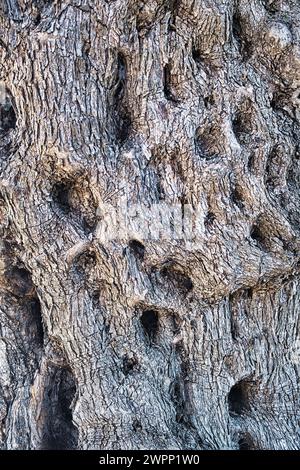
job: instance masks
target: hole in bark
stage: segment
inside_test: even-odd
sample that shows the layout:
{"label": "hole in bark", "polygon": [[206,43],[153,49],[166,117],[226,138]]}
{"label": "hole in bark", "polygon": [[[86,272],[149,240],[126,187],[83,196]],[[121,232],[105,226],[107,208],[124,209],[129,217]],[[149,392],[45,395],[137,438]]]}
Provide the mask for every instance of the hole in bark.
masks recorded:
{"label": "hole in bark", "polygon": [[125,88],[127,73],[126,57],[119,51],[117,58],[117,73],[115,89],[114,95],[115,111],[116,119],[115,117],[116,127],[116,137],[118,141],[122,144],[127,140],[130,134],[132,126],[132,122],[131,117],[125,102],[126,86]]}
{"label": "hole in bark", "polygon": [[237,308],[236,309],[238,301],[240,298],[240,292],[238,291],[230,294],[228,299],[229,305],[230,321],[231,335],[233,340],[237,340],[239,333],[238,311]]}
{"label": "hole in bark", "polygon": [[133,419],[132,426],[135,432],[138,432],[142,430],[142,426],[141,422],[137,419]]}
{"label": "hole in bark", "polygon": [[235,39],[239,44],[241,42],[242,28],[239,14],[237,13],[239,12],[235,12],[232,19],[232,32]]}
{"label": "hole in bark", "polygon": [[252,54],[252,49],[253,49],[251,44],[247,39],[247,37],[244,31],[243,24],[241,17],[239,13],[240,12],[235,12],[232,19],[232,32],[233,36],[237,43],[239,51],[243,58],[243,59],[247,60]]}
{"label": "hole in bark", "polygon": [[119,114],[119,121],[117,129],[117,137],[118,141],[122,144],[129,138],[131,132],[132,126],[132,121],[130,116],[125,109],[124,111]]}
{"label": "hole in bark", "polygon": [[232,123],[232,128],[237,140],[240,144],[244,144],[251,143],[252,138],[252,134],[254,130],[255,122],[255,117],[253,111],[253,106],[251,100],[247,98],[240,104],[239,108],[235,114]]}
{"label": "hole in bark", "polygon": [[37,12],[36,17],[35,15],[34,22],[35,26],[38,26],[40,24],[41,20],[42,17],[41,12]]}
{"label": "hole in bark", "polygon": [[181,2],[181,0],[167,0],[167,8],[171,13],[168,25],[168,32],[171,32],[176,31],[175,23],[175,19],[178,14],[178,10]]}
{"label": "hole in bark", "polygon": [[246,288],[248,289],[244,289],[245,297],[251,300],[253,297],[253,289],[251,288]]}
{"label": "hole in bark", "polygon": [[242,434],[241,434],[238,441],[239,450],[255,450],[256,448],[254,441],[250,433],[246,432]]}
{"label": "hole in bark", "polygon": [[136,358],[137,357],[130,357],[126,355],[123,359],[123,368],[122,368],[124,375],[127,375],[134,370],[135,367],[137,366],[138,362]]}
{"label": "hole in bark", "polygon": [[252,227],[250,235],[253,241],[254,240],[255,241],[257,245],[260,249],[264,250],[268,249],[269,244],[268,239],[265,233],[265,229],[264,227],[259,220],[258,220]]}
{"label": "hole in bark", "polygon": [[126,70],[126,65],[125,56],[121,53],[119,53],[117,57],[117,79],[115,93],[115,99],[117,102],[123,98],[125,93]]}
{"label": "hole in bark", "polygon": [[231,334],[233,340],[237,340],[237,339],[239,335],[239,327],[235,317],[231,314],[230,320]]}
{"label": "hole in bark", "polygon": [[231,192],[231,199],[235,205],[241,209],[245,208],[244,207],[244,201],[243,192],[241,188],[239,186],[235,185],[234,185]]}
{"label": "hole in bark", "polygon": [[41,346],[43,345],[44,337],[44,333],[40,301],[37,295],[36,289],[32,281],[31,273],[23,267],[17,266],[13,266],[5,271],[5,286],[7,291],[14,296],[15,299],[18,303],[20,315],[20,327],[26,339],[32,338],[32,341]]}
{"label": "hole in bark", "polygon": [[52,192],[52,196],[53,200],[57,205],[63,213],[67,214],[70,213],[71,209],[69,201],[69,194],[71,186],[71,184],[67,182],[57,182],[53,187]]}
{"label": "hole in bark", "polygon": [[57,182],[53,185],[51,195],[54,203],[63,214],[68,215],[71,221],[81,226],[85,233],[89,233],[94,230],[97,223],[97,203],[88,183],[85,179],[79,178],[76,180],[65,180]]}
{"label": "hole in bark", "polygon": [[46,449],[60,450],[65,449],[76,449],[78,438],[78,432],[72,420],[72,412],[71,408],[76,392],[76,381],[71,371],[66,368],[52,368],[51,375],[48,382],[48,388],[45,389],[44,398],[44,411],[46,415],[45,424],[44,440],[42,447]]}
{"label": "hole in bark", "polygon": [[205,228],[208,229],[212,227],[216,219],[216,215],[214,213],[210,212],[208,212],[205,218],[204,223]]}
{"label": "hole in bark", "polygon": [[193,47],[192,51],[192,55],[193,59],[198,67],[205,65],[210,65],[209,58],[205,55],[203,53],[200,48],[194,47]]}
{"label": "hole in bark", "polygon": [[[190,430],[195,428],[191,416],[193,412],[193,407],[191,398],[189,390],[188,381],[189,370],[187,362],[183,358],[183,348],[180,346],[177,351],[180,355],[180,370],[171,385],[170,391],[171,397],[176,413],[176,422],[181,424]],[[198,435],[199,442],[202,443],[202,439]]]}
{"label": "hole in bark", "polygon": [[165,192],[163,187],[161,181],[157,180],[156,183],[157,196],[159,200],[165,200]]}
{"label": "hole in bark", "polygon": [[211,106],[215,105],[215,99],[213,95],[210,95],[203,98],[203,100],[204,104],[206,108],[210,108]]}
{"label": "hole in bark", "polygon": [[205,128],[201,126],[196,129],[195,138],[195,149],[197,154],[203,159],[210,160],[218,156],[219,156],[219,152],[218,143],[220,139],[220,135],[219,131],[216,127],[212,126]]}
{"label": "hole in bark", "polygon": [[198,49],[194,48],[192,50],[192,55],[193,59],[197,64],[201,62],[202,60],[201,56],[201,52]]}
{"label": "hole in bark", "polygon": [[34,296],[35,290],[32,280],[31,275],[25,268],[15,266],[10,268],[5,272],[5,276],[8,283],[9,290],[17,297],[23,298],[24,297],[30,297]]}
{"label": "hole in bark", "polygon": [[185,400],[184,398],[185,394],[185,390],[184,383],[181,377],[177,377],[173,383],[172,385],[171,392],[172,401],[173,401],[176,412],[176,422],[181,423],[184,421],[185,415]]}
{"label": "hole in bark", "polygon": [[235,417],[233,416],[242,415],[246,411],[250,409],[249,400],[249,382],[246,380],[242,380],[234,385],[231,389],[228,395],[228,400],[229,412],[230,416]]}
{"label": "hole in bark", "polygon": [[248,160],[248,166],[247,164],[249,172],[252,173],[255,169],[255,161],[256,159],[255,154],[256,153],[252,152],[249,157]]}
{"label": "hole in bark", "polygon": [[101,295],[100,290],[97,289],[91,292],[91,298],[94,305],[94,306],[98,306],[99,305],[100,297]]}
{"label": "hole in bark", "polygon": [[191,279],[182,272],[172,263],[171,263],[167,266],[163,267],[160,271],[161,276],[166,280],[173,285],[176,290],[181,290],[184,295],[185,295],[193,289],[193,283]]}
{"label": "hole in bark", "polygon": [[163,87],[165,98],[169,101],[175,102],[177,101],[173,93],[172,88],[172,82],[171,78],[172,78],[171,72],[171,68],[170,64],[166,64],[163,70]]}
{"label": "hole in bark", "polygon": [[214,63],[214,58],[212,54],[206,51],[201,47],[201,42],[200,44],[194,45],[192,49],[192,57],[194,61],[199,69],[201,68],[205,70],[207,73],[211,73],[212,69],[214,69],[215,68]]}
{"label": "hole in bark", "polygon": [[3,97],[1,93],[1,87],[0,89],[0,135],[6,133],[11,129],[15,129],[16,125],[16,115],[15,111],[12,97],[9,91],[6,89]]}
{"label": "hole in bark", "polygon": [[42,19],[42,17],[46,15],[46,9],[52,5],[54,3],[53,0],[34,0],[33,3],[33,4],[35,8],[35,13],[34,22],[35,26],[38,26]]}
{"label": "hole in bark", "polygon": [[151,340],[155,339],[156,336],[158,332],[159,325],[159,321],[158,314],[156,311],[152,310],[147,310],[142,313],[141,318],[141,322],[145,335]]}
{"label": "hole in bark", "polygon": [[135,256],[141,260],[145,259],[144,258],[145,252],[145,247],[142,243],[137,240],[131,240],[129,243],[129,247],[132,252]]}
{"label": "hole in bark", "polygon": [[31,320],[30,329],[33,333],[33,336],[38,344],[42,346],[44,342],[44,329],[42,319],[41,305],[39,299],[35,296],[28,304],[28,308],[30,311],[30,316]]}
{"label": "hole in bark", "polygon": [[276,145],[271,150],[267,160],[265,174],[265,183],[267,188],[271,191],[275,189],[276,187],[281,185],[281,174],[280,170],[284,162],[285,156],[285,149],[283,145]]}

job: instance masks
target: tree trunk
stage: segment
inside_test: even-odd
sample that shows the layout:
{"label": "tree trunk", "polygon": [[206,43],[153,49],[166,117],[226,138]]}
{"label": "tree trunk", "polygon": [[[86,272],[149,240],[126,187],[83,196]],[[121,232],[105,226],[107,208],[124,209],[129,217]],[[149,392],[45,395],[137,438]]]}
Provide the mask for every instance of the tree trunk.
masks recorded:
{"label": "tree trunk", "polygon": [[296,449],[300,447],[299,378],[300,351],[299,328],[299,217],[300,213],[299,176],[300,6],[298,0],[0,0],[0,69],[1,91],[0,120],[1,215],[0,434],[1,449]]}

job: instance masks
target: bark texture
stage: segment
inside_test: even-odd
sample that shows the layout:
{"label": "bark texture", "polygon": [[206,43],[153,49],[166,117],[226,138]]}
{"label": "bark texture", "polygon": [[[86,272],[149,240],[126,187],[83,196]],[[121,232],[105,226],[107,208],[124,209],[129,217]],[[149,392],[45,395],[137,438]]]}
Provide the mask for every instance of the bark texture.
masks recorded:
{"label": "bark texture", "polygon": [[[300,5],[298,0],[0,0],[0,69],[1,91],[0,120],[0,225],[1,235],[0,294],[0,440],[2,449],[300,449],[299,370],[299,201]],[[200,229],[196,244],[170,239],[140,240],[132,220],[132,235],[102,243],[100,235],[104,222],[103,203],[116,206],[122,196],[128,205],[177,204],[202,209],[192,213],[192,223]]]}

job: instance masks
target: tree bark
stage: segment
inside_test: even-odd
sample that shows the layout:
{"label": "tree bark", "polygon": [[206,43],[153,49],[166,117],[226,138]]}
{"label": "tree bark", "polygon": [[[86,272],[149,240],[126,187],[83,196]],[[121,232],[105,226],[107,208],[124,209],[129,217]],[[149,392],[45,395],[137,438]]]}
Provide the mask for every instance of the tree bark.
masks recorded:
{"label": "tree bark", "polygon": [[0,228],[1,232],[0,285],[0,440],[2,449],[300,449],[299,376],[300,350],[299,327],[299,203],[300,3],[296,0],[0,0]]}

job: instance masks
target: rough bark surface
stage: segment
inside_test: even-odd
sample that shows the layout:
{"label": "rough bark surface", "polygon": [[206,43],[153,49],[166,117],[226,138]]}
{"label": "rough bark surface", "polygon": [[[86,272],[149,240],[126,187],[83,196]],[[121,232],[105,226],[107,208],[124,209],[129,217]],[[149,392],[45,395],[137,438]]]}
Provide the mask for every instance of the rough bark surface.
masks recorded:
{"label": "rough bark surface", "polygon": [[[2,449],[300,449],[299,370],[299,202],[300,5],[298,0],[0,0],[0,172],[1,275],[0,288],[0,440]],[[134,203],[145,207],[161,203],[201,208],[191,213],[192,223],[199,228],[196,243],[178,239],[139,239],[132,220],[132,235],[103,243],[100,234],[105,223],[104,202],[116,206],[123,197],[130,208]]]}

